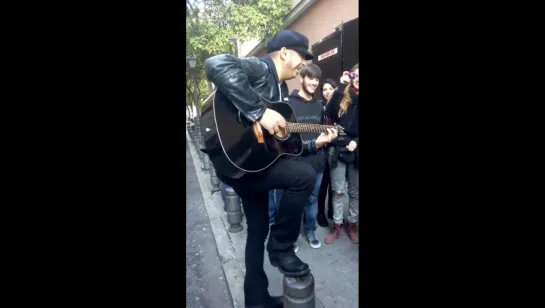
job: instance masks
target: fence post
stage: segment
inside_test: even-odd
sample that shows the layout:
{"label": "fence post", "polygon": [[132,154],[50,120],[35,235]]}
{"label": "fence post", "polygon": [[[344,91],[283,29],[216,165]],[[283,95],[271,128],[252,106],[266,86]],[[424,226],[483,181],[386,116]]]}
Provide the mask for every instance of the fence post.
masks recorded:
{"label": "fence post", "polygon": [[304,276],[296,277],[284,276],[283,281],[283,293],[284,297],[283,301],[283,308],[315,308],[315,283],[313,275],[310,273]]}
{"label": "fence post", "polygon": [[194,144],[198,153],[199,158],[201,161],[202,163],[203,158],[203,154],[200,150],[202,147],[202,142],[201,144],[202,139],[201,135],[201,131],[200,127],[201,127],[200,119],[197,118],[195,122],[195,135]]}
{"label": "fence post", "polygon": [[[204,171],[208,171],[210,168],[210,162],[209,157],[208,155],[203,153],[204,154],[203,157],[203,161],[202,170]],[[203,152],[201,151],[199,150],[199,152]]]}
{"label": "fence post", "polygon": [[211,193],[216,193],[214,192],[220,191],[220,181],[216,174],[216,172],[214,166],[212,166],[214,165],[210,166],[210,172],[211,182],[212,186]]}
{"label": "fence post", "polygon": [[241,224],[242,220],[241,201],[239,197],[233,189],[230,187],[226,189],[226,198],[227,216],[227,220],[230,225],[228,231],[232,233],[236,233],[241,232],[243,228]]}

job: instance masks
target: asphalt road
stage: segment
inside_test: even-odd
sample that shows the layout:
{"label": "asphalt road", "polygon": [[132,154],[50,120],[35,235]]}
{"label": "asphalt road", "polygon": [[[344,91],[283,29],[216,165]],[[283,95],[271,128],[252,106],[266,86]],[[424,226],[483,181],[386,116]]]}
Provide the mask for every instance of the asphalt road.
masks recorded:
{"label": "asphalt road", "polygon": [[[186,275],[187,287],[186,285],[187,302],[186,307],[191,308],[232,308],[232,301],[218,253],[214,237],[203,199],[194,164],[186,141],[186,176],[187,180],[186,213],[186,232],[187,236],[186,247],[187,260],[186,267]],[[200,166],[197,166],[200,173]]]}

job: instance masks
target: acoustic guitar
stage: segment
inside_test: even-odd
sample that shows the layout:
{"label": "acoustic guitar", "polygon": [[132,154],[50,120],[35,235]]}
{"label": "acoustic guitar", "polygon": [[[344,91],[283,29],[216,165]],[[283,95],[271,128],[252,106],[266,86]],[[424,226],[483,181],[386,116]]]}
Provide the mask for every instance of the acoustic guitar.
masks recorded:
{"label": "acoustic guitar", "polygon": [[293,156],[300,155],[304,149],[300,133],[305,132],[313,132],[317,133],[326,132],[327,128],[337,128],[340,136],[345,133],[340,125],[324,125],[297,123],[294,111],[289,104],[282,102],[271,102],[262,98],[267,108],[274,110],[282,115],[287,121],[286,129],[282,132],[272,135],[257,123],[253,123],[246,119],[222,92],[216,89],[213,95],[213,99],[208,101],[202,108],[201,117],[201,132],[204,142],[204,149],[200,150],[207,154],[217,173],[233,178],[238,178],[246,172],[260,172],[272,165],[277,159],[284,155]]}

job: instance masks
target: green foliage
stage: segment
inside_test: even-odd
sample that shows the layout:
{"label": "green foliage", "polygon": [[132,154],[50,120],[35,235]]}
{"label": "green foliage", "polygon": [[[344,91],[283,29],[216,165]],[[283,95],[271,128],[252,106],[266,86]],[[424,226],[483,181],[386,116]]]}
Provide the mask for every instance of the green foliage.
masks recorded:
{"label": "green foliage", "polygon": [[[239,43],[253,38],[262,39],[269,37],[276,32],[281,29],[283,19],[291,8],[292,0],[190,0],[186,0],[186,57],[194,54],[197,58],[198,100],[201,104],[209,95],[209,89],[204,72],[204,61],[211,56],[229,53],[233,54],[234,47],[229,38],[237,38]],[[193,78],[186,68],[186,105],[194,100],[193,91],[194,87]]]}

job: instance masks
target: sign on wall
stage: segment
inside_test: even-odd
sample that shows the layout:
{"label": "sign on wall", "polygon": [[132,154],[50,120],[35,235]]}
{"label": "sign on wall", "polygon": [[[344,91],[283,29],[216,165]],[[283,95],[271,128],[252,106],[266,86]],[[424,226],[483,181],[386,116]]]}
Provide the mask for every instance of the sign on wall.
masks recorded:
{"label": "sign on wall", "polygon": [[334,48],[334,49],[328,51],[318,56],[318,61],[320,61],[327,58],[332,56],[338,53],[338,48]]}

